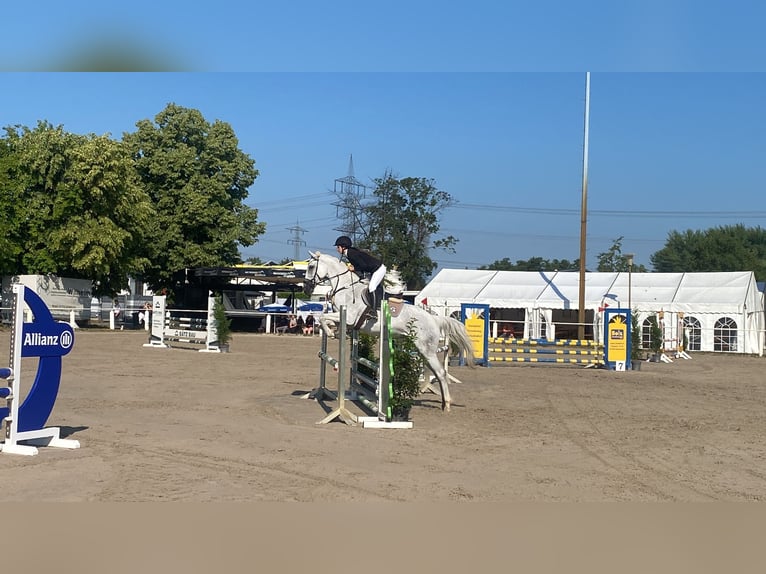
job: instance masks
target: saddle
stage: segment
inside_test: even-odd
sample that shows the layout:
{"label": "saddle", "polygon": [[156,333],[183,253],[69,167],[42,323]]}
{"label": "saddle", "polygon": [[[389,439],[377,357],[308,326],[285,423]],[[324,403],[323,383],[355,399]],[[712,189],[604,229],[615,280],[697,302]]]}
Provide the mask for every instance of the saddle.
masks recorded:
{"label": "saddle", "polygon": [[382,284],[376,288],[375,293],[371,293],[366,289],[362,291],[362,299],[367,307],[367,314],[372,318],[377,318],[377,312],[384,297],[384,289]]}

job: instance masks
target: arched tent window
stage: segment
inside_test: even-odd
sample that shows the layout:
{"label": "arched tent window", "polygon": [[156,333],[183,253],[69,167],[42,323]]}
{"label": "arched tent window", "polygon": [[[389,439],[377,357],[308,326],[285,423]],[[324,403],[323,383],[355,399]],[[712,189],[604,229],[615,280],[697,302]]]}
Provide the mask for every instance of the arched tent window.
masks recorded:
{"label": "arched tent window", "polygon": [[736,321],[728,317],[722,317],[716,321],[714,329],[714,351],[737,351],[737,335],[738,333]]}
{"label": "arched tent window", "polygon": [[694,317],[687,316],[683,318],[683,324],[687,339],[687,344],[685,350],[692,351],[701,351],[701,324],[699,320]]}

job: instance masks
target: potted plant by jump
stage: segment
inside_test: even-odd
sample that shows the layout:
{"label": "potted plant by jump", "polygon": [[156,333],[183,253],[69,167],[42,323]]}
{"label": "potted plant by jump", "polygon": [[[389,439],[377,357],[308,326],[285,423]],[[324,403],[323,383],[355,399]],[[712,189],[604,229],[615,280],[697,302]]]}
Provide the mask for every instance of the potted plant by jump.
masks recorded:
{"label": "potted plant by jump", "polygon": [[640,370],[640,361],[644,361],[644,354],[641,348],[641,334],[638,316],[637,312],[633,311],[631,313],[631,370]]}
{"label": "potted plant by jump", "polygon": [[659,362],[663,343],[663,333],[659,326],[656,314],[649,317],[650,327],[650,347],[652,354],[651,362]]}
{"label": "potted plant by jump", "polygon": [[220,294],[215,299],[213,309],[213,313],[216,324],[218,347],[222,352],[229,352],[229,343],[231,339],[231,320],[226,316],[225,309]]}
{"label": "potted plant by jump", "polygon": [[394,339],[392,356],[393,370],[391,382],[392,390],[392,395],[389,400],[392,411],[392,420],[405,421],[409,420],[411,408],[415,399],[421,393],[420,377],[424,367],[423,359],[417,349],[415,342],[414,318],[408,324],[407,334]]}

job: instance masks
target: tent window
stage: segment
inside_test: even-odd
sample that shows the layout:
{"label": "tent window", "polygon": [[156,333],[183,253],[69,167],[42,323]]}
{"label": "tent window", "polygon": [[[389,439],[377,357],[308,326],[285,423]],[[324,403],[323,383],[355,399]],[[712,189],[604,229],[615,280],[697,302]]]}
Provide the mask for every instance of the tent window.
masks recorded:
{"label": "tent window", "polygon": [[728,317],[722,317],[716,321],[714,329],[714,351],[737,351],[737,328],[736,321]]}
{"label": "tent window", "polygon": [[683,324],[687,339],[687,344],[685,350],[692,351],[701,351],[701,324],[699,320],[693,317],[683,317]]}

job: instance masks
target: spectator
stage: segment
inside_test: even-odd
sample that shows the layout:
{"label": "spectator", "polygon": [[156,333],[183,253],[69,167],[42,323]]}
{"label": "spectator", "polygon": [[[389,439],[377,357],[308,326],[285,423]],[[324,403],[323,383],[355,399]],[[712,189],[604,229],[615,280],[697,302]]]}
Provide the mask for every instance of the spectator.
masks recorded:
{"label": "spectator", "polygon": [[298,324],[296,316],[294,314],[290,314],[287,324],[279,327],[277,327],[277,333],[281,335],[287,332],[294,334],[298,332]]}
{"label": "spectator", "polygon": [[303,335],[313,335],[315,322],[313,314],[308,314],[304,323],[303,328]]}
{"label": "spectator", "polygon": [[[113,307],[112,311],[114,319],[114,325],[121,321],[122,313],[121,307],[118,300],[114,299],[113,303]],[[122,325],[121,328],[122,330]]]}
{"label": "spectator", "polygon": [[146,302],[141,310],[138,315],[139,325],[145,325],[149,321],[150,315],[152,309],[152,305],[150,302]]}

